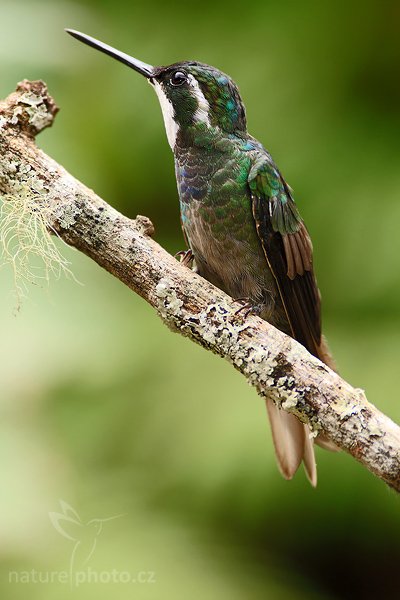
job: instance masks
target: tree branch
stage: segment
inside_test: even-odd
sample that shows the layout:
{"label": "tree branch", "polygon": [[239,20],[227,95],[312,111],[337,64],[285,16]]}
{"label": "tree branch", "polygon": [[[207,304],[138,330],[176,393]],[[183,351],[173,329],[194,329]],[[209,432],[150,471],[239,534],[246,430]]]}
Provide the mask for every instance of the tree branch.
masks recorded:
{"label": "tree branch", "polygon": [[152,239],[153,227],[148,218],[138,216],[135,221],[123,216],[64,170],[61,166],[36,147],[34,138],[43,128],[52,125],[57,109],[43,82],[25,82],[19,84],[17,91],[0,104],[0,192],[8,199],[23,189],[34,209],[45,215],[47,226],[63,240],[86,254],[151,304],[169,327],[231,362],[257,390],[261,396],[270,398],[279,406],[310,425],[312,432],[323,430],[329,438],[393,488],[400,492],[400,428],[365,399],[364,391],[353,388],[325,365],[306,351],[304,347],[266,322],[253,315],[246,318],[236,313],[238,306],[231,298],[196,274],[180,264]]}

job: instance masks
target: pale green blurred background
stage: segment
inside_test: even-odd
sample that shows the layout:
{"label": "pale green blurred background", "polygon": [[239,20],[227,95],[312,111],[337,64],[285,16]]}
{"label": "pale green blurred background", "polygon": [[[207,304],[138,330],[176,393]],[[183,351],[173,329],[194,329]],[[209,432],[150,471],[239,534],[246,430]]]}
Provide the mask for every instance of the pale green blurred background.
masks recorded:
{"label": "pale green blurred background", "polygon": [[[398,497],[351,458],[318,450],[319,486],[313,491],[301,472],[288,484],[277,473],[263,402],[232,367],[167,329],[145,303],[88,259],[64,247],[80,286],[70,280],[54,281],[48,290],[34,287],[16,317],[10,271],[0,271],[1,300],[0,401],[0,522],[1,598],[74,598],[197,599],[279,599],[398,598],[398,567],[400,559],[400,505]],[[0,97],[6,96],[22,78],[44,79],[61,109],[53,128],[40,135],[39,146],[126,215],[146,214],[155,222],[157,238],[172,254],[183,247],[173,166],[156,97],[140,75],[66,36],[63,27],[77,28],[155,65],[191,58],[210,63],[229,73],[239,84],[247,109],[250,132],[267,145],[291,186],[313,238],[318,278],[323,297],[325,331],[343,376],[367,392],[368,398],[395,420],[400,421],[399,367],[400,357],[400,172],[399,168],[400,98],[400,5],[397,1],[301,2],[288,1],[168,3],[157,1],[0,1]],[[68,571],[75,542],[52,527],[48,512],[60,512],[59,498],[74,507],[84,524],[94,518],[121,517],[105,522],[87,566],[98,572],[155,572],[155,583],[86,583],[78,587],[60,583],[9,583],[9,571]],[[77,526],[81,549],[91,542],[88,527]]]}

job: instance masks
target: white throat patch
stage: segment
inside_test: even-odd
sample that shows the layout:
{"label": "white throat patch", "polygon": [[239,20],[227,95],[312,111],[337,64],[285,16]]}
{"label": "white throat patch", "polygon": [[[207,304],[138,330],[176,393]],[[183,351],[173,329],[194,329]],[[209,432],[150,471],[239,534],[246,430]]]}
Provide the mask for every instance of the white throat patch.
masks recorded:
{"label": "white throat patch", "polygon": [[174,111],[172,103],[170,102],[162,88],[162,86],[156,81],[154,81],[154,87],[158,97],[162,111],[167,136],[169,144],[173,151],[175,145],[176,139],[179,129],[179,125],[174,119]]}
{"label": "white throat patch", "polygon": [[[152,81],[159,100],[162,111],[167,136],[169,144],[172,150],[174,150],[176,140],[179,130],[179,125],[174,118],[174,109],[172,104],[165,93],[160,83],[154,80]],[[199,84],[193,75],[189,74],[188,79],[189,84],[194,91],[198,104],[194,117],[197,122],[202,122],[206,124],[210,127],[209,112],[210,108],[209,104],[202,91]]]}

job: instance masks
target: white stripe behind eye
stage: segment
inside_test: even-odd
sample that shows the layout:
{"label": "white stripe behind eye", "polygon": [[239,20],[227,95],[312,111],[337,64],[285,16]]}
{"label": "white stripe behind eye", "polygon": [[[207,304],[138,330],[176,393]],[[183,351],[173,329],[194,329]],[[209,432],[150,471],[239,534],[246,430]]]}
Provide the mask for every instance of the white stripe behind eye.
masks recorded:
{"label": "white stripe behind eye", "polygon": [[196,98],[198,102],[198,108],[197,108],[194,116],[197,121],[203,122],[210,126],[209,114],[210,108],[209,104],[202,91],[198,82],[192,74],[188,74],[188,80],[190,84],[194,89]]}
{"label": "white stripe behind eye", "polygon": [[153,81],[155,90],[159,99],[160,104],[164,120],[168,141],[171,148],[173,151],[175,144],[177,135],[179,130],[179,126],[174,117],[174,109],[172,104],[169,100],[162,88],[161,84],[154,80]]}

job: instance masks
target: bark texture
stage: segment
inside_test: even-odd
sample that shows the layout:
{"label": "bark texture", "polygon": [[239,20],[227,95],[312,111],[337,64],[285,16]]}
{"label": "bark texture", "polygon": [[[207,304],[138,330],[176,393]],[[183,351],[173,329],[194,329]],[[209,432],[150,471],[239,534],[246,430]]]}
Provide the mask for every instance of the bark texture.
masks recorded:
{"label": "bark texture", "polygon": [[17,91],[0,103],[0,193],[7,199],[23,192],[34,208],[45,215],[47,225],[65,241],[86,254],[151,304],[170,328],[226,359],[247,378],[261,396],[270,398],[279,406],[309,425],[316,435],[321,429],[336,444],[355,458],[394,489],[400,492],[400,428],[367,400],[362,390],[355,389],[308,352],[298,343],[256,316],[237,314],[238,304],[224,293],[179,263],[152,239],[153,226],[146,217],[138,216],[134,221],[122,215],[72,176],[61,166],[35,146],[35,136],[44,128],[51,125],[58,110],[42,81],[30,82],[25,80],[18,85]]}

